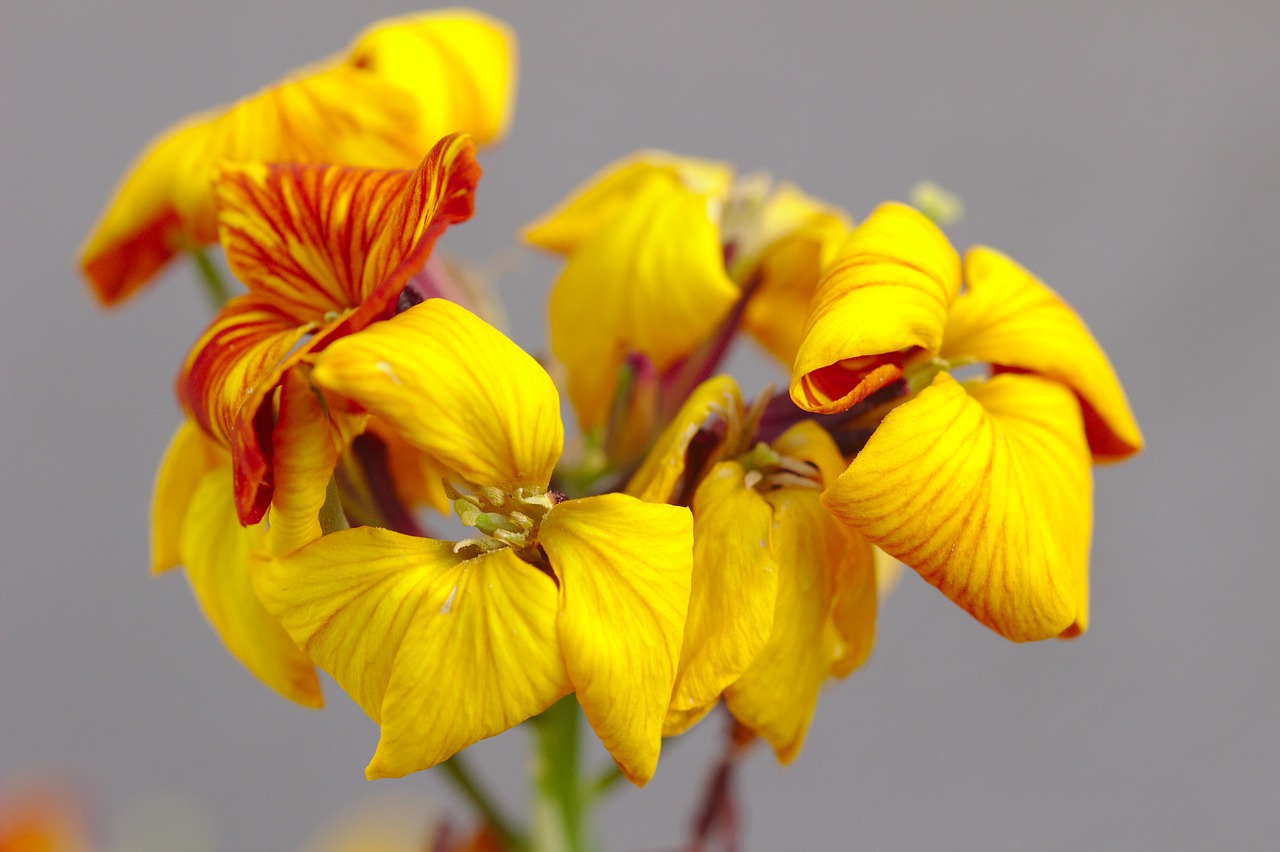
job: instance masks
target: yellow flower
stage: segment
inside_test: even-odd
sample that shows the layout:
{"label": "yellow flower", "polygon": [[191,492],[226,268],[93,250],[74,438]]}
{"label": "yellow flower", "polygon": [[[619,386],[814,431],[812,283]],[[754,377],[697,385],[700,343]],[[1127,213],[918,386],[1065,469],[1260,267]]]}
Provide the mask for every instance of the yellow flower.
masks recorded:
{"label": "yellow flower", "polygon": [[[553,210],[524,230],[529,243],[567,256],[565,267],[552,291],[549,310],[551,349],[567,370],[569,395],[584,431],[604,426],[617,387],[619,370],[630,354],[640,354],[667,379],[701,347],[711,347],[708,364],[722,355],[729,339],[715,340],[717,329],[727,322],[730,336],[741,320],[732,311],[747,295],[745,325],[788,364],[822,260],[848,230],[843,215],[785,184],[773,190],[766,179],[751,175],[735,182],[729,165],[645,150],[605,168]],[[706,375],[698,374],[680,390],[685,395]],[[694,364],[695,374],[707,365]]]}
{"label": "yellow flower", "polygon": [[193,347],[178,378],[178,395],[188,413],[211,436],[231,449],[237,510],[242,524],[258,523],[271,502],[274,459],[291,454],[279,434],[273,436],[275,392],[289,372],[336,339],[392,315],[407,284],[425,262],[436,240],[448,225],[470,218],[479,171],[469,139],[455,134],[440,140],[415,171],[361,169],[314,165],[227,164],[216,171],[220,234],[231,270],[247,285],[249,292],[228,302]]}
{"label": "yellow flower", "polygon": [[295,641],[381,725],[381,740],[366,773],[371,777],[398,776],[434,765],[475,741],[504,731],[575,691],[586,717],[629,779],[643,785],[655,769],[686,616],[692,557],[692,522],[688,509],[650,504],[619,493],[564,501],[547,487],[564,442],[557,394],[548,376],[534,360],[491,327],[451,301],[432,299],[338,341],[314,356],[313,381],[328,393],[353,401],[452,471],[458,516],[478,534],[458,543],[418,538],[370,527],[332,533],[289,555],[272,560],[254,579],[259,596]]}
{"label": "yellow flower", "polygon": [[[1109,362],[1079,317],[1055,293],[1004,255],[985,247],[971,248],[962,262],[945,237],[925,216],[902,204],[884,204],[851,235],[823,276],[792,375],[791,397],[802,409],[824,413],[844,410],[904,375],[918,394],[889,413],[822,500],[835,515],[907,565],[988,626],[1010,639],[1022,641],[1080,633],[1087,627],[1087,565],[1092,513],[1090,462],[1120,460],[1140,450],[1143,440]],[[957,381],[949,371],[978,361],[990,365],[990,378]]]}
{"label": "yellow flower", "polygon": [[100,302],[110,305],[130,297],[182,249],[213,243],[218,235],[212,180],[216,166],[225,161],[328,163],[359,167],[412,168],[438,139],[452,132],[467,132],[481,145],[504,135],[514,103],[514,37],[502,22],[479,13],[457,10],[393,18],[373,25],[360,34],[345,53],[299,71],[276,84],[227,107],[187,118],[157,137],[128,170],[80,252],[80,265]]}
{"label": "yellow flower", "polygon": [[832,438],[811,419],[793,426],[771,443],[745,449],[754,438],[759,412],[745,410],[733,379],[721,375],[701,385],[664,432],[628,489],[647,498],[677,501],[693,489],[694,559],[688,622],[665,732],[677,735],[702,718],[722,696],[738,722],[766,739],[784,764],[797,755],[826,677],[848,675],[866,659],[873,641],[876,604],[875,560],[870,543],[835,520],[820,504],[820,492],[845,466]]}

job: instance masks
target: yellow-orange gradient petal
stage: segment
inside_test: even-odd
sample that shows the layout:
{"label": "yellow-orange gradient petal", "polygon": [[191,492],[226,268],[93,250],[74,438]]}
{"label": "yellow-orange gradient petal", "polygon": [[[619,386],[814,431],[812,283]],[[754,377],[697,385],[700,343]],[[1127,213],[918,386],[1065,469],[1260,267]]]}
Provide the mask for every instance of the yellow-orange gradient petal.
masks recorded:
{"label": "yellow-orange gradient petal", "polygon": [[515,33],[500,20],[471,10],[454,9],[401,16],[381,21],[362,32],[352,44],[346,60],[349,65],[372,72],[379,79],[402,89],[416,100],[418,142],[423,150],[453,131],[469,133],[479,145],[495,141],[506,135],[515,105],[517,53]]}
{"label": "yellow-orange gradient petal", "polygon": [[836,637],[829,623],[840,565],[847,542],[838,522],[819,504],[819,491],[784,487],[766,494],[771,511],[773,559],[777,572],[771,633],[745,672],[725,690],[726,705],[737,720],[770,742],[780,762],[787,763],[797,755],[817,703],[819,690],[837,653]]}
{"label": "yellow-orange gradient petal", "polygon": [[209,471],[219,468],[230,469],[230,454],[207,436],[191,420],[186,420],[175,433],[166,451],[157,474],[153,491],[151,535],[151,573],[160,573],[182,564],[181,547],[181,536],[188,505],[199,483]]}
{"label": "yellow-orange gradient petal", "polygon": [[732,169],[726,164],[649,150],[641,151],[607,166],[574,191],[559,205],[523,229],[522,236],[527,243],[557,253],[570,254],[597,230],[628,207],[636,198],[654,187],[666,192],[682,186],[691,191],[704,193],[713,198],[723,197],[733,177]]}
{"label": "yellow-orange gradient petal", "polygon": [[571,691],[554,628],[560,601],[554,580],[505,549],[467,560],[454,553],[451,543],[418,538],[368,527],[333,533],[264,567],[255,578],[260,594],[296,640],[382,727],[381,739],[366,772],[368,777],[396,777],[432,766],[470,744],[519,724]]}
{"label": "yellow-orange gradient petal", "polygon": [[772,554],[773,513],[763,497],[744,483],[745,472],[738,462],[720,462],[708,473],[699,486],[693,501],[694,523],[693,575],[688,616],[678,674],[663,732],[669,736],[681,733],[704,716],[713,707],[726,687],[747,670],[770,638],[778,589],[778,571]]}
{"label": "yellow-orange gradient petal", "polygon": [[[718,375],[700,384],[686,400],[677,414],[668,424],[627,486],[626,493],[649,502],[665,503],[673,500],[684,476],[689,448],[697,432],[716,418],[726,423],[727,432],[733,432],[742,421],[745,414],[737,383],[729,375]],[[734,443],[735,436],[727,434],[725,439]]]}
{"label": "yellow-orange gradient petal", "polygon": [[804,410],[823,413],[843,411],[901,375],[901,356],[909,350],[919,348],[932,355],[941,345],[948,311],[960,288],[960,262],[957,254],[941,231],[920,212],[896,202],[882,205],[850,235],[826,269],[814,295],[811,312],[792,372],[790,392],[793,401]]}
{"label": "yellow-orange gradient petal", "polygon": [[1144,442],[1123,390],[1109,360],[1077,313],[1055,292],[1001,252],[978,245],[967,252],[963,263],[967,290],[956,300],[949,318],[941,354],[945,357],[968,356],[1000,366],[1025,370],[1055,379],[1073,388],[1083,401],[1087,434],[1095,461],[1118,461],[1139,451]]}
{"label": "yellow-orange gradient petal", "polygon": [[[839,480],[824,495],[824,503],[835,515],[907,565],[990,628],[1017,642],[1055,637],[1074,624],[1084,605],[1083,569],[1075,562],[1091,534],[1078,509],[1055,518],[1055,510],[1090,499],[1087,490],[1079,494],[1080,470],[1087,474],[1089,463],[1079,406],[1074,395],[1061,384],[1032,376],[1005,374],[994,377],[974,396],[944,372],[915,398],[889,414]],[[1059,478],[1046,472],[1073,472]]]}
{"label": "yellow-orange gradient petal", "polygon": [[276,618],[269,613],[255,593],[252,583],[253,563],[265,546],[262,527],[241,527],[236,511],[229,463],[207,473],[193,493],[183,522],[181,557],[185,572],[199,605],[228,650],[256,676],[281,695],[305,706],[321,707],[322,698],[314,667],[305,654],[297,647]]}
{"label": "yellow-orange gradient petal", "polygon": [[584,431],[603,424],[615,391],[619,368],[629,351],[644,354],[659,372],[665,370],[705,341],[737,300],[739,291],[724,270],[719,230],[710,210],[711,196],[671,182],[646,184],[617,213],[590,234],[570,256],[551,293],[549,307],[551,348],[568,373],[568,392]]}
{"label": "yellow-orange gradient petal", "polygon": [[474,484],[509,489],[546,486],[564,445],[558,395],[549,377],[536,361],[493,327],[456,304],[434,298],[335,343],[317,356],[313,379],[324,388],[358,402],[410,442],[423,449]]}
{"label": "yellow-orange gradient petal", "polygon": [[629,780],[638,785],[646,784],[657,767],[664,719],[672,693],[689,602],[693,552],[693,521],[688,509],[645,503],[620,493],[558,503],[544,520],[539,538],[561,583],[561,607],[558,630],[566,668],[589,723]]}

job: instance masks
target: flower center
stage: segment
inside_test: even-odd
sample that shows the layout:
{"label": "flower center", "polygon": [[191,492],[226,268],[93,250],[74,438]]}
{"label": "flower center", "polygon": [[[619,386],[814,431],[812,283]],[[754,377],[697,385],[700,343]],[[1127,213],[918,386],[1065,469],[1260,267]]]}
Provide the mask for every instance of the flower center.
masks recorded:
{"label": "flower center", "polygon": [[446,481],[445,488],[453,503],[454,511],[464,525],[475,528],[481,535],[456,542],[453,550],[469,558],[508,547],[524,560],[536,565],[546,562],[538,542],[540,523],[561,498],[557,493],[540,488],[518,488],[512,493],[495,487],[467,485],[465,492]]}
{"label": "flower center", "polygon": [[818,490],[822,489],[821,474],[815,464],[781,454],[761,441],[749,452],[738,457],[737,461],[747,470],[743,484],[762,493],[786,487]]}

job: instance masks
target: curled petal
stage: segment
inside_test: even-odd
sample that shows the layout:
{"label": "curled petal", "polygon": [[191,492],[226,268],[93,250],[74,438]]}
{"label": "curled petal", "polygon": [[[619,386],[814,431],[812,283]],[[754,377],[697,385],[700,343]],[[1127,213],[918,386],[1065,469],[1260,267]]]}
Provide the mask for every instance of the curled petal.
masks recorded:
{"label": "curled petal", "polygon": [[[1078,404],[1072,392],[1052,381],[1024,375],[1000,374],[971,393],[943,372],[917,398],[893,410],[822,500],[835,515],[907,565],[990,628],[1017,642],[1055,637],[1074,624],[1085,604],[1084,567],[1078,561],[1087,548],[1089,489],[1078,487],[1088,476],[1089,458]],[[1070,512],[1054,512],[1069,505]]]}
{"label": "curled petal", "polygon": [[366,773],[368,777],[396,777],[434,765],[474,742],[499,733],[540,712],[570,691],[555,632],[558,597],[553,580],[506,549],[467,560],[454,553],[450,543],[412,537],[374,528],[360,528],[331,534],[264,567],[254,579],[264,601],[299,644],[383,727],[380,742]]}
{"label": "curled petal", "polygon": [[569,257],[549,299],[551,349],[567,370],[569,394],[584,430],[603,424],[614,394],[619,368],[630,351],[645,355],[658,371],[665,371],[707,339],[738,298],[739,290],[725,273],[719,229],[709,210],[710,196],[671,182],[647,184],[619,211],[593,231]]}
{"label": "curled petal", "polygon": [[229,463],[206,474],[190,498],[183,525],[181,555],[189,582],[201,608],[228,650],[256,676],[281,695],[307,707],[321,707],[322,699],[314,667],[305,654],[297,647],[276,618],[269,613],[255,593],[252,583],[253,564],[265,547],[262,527],[241,527],[236,511],[231,486],[231,471]]}
{"label": "curled petal", "polygon": [[351,46],[346,63],[372,73],[377,79],[400,88],[415,98],[419,144],[424,149],[446,134],[460,131],[470,134],[479,145],[495,141],[506,135],[514,108],[516,83],[516,42],[514,33],[500,20],[471,10],[457,9],[408,15],[379,22],[362,32]]}
{"label": "curled petal", "polygon": [[819,691],[840,651],[839,638],[831,622],[834,599],[839,587],[847,542],[839,523],[820,505],[819,492],[785,487],[767,494],[773,527],[772,548],[776,573],[772,628],[767,642],[754,657],[749,668],[724,691],[727,708],[739,721],[768,741],[782,764],[788,762],[798,754],[817,702]]}
{"label": "curled petal", "polygon": [[472,483],[510,489],[545,486],[564,446],[558,395],[549,377],[535,360],[495,329],[458,305],[434,298],[335,343],[316,357],[313,378],[320,386],[355,401],[411,443],[435,457]]}
{"label": "curled petal", "polygon": [[[677,496],[677,492],[685,473],[690,446],[697,432],[716,419],[725,422],[731,432],[742,421],[745,412],[736,382],[730,376],[722,375],[707,380],[696,388],[664,430],[627,486],[626,493],[649,502],[672,502]],[[732,441],[732,436],[726,436],[726,440]]]}
{"label": "curled petal", "polygon": [[773,627],[779,577],[772,550],[773,513],[763,497],[744,483],[745,470],[736,462],[721,462],[708,473],[698,488],[693,501],[694,523],[693,573],[688,616],[678,675],[664,727],[666,736],[681,733],[705,715],[719,699],[722,692],[750,667],[768,640]]}
{"label": "curled petal", "polygon": [[965,254],[964,269],[967,288],[954,305],[948,321],[942,353],[943,357],[968,356],[1000,366],[1028,371],[1054,379],[1072,388],[1083,401],[1087,436],[1095,461],[1116,461],[1138,452],[1144,441],[1110,362],[1079,316],[1060,296],[1007,256],[986,247],[974,247]]}
{"label": "curled petal", "polygon": [[931,354],[940,348],[948,311],[960,288],[960,259],[942,232],[917,210],[894,202],[881,206],[853,232],[826,269],[818,285],[792,373],[790,396],[799,407],[812,412],[829,413],[845,410],[901,375],[901,358],[906,351],[919,348]]}
{"label": "curled petal", "polygon": [[664,718],[671,697],[689,602],[693,544],[692,518],[688,509],[645,503],[620,493],[568,501],[555,506],[542,524],[541,542],[561,583],[561,611],[558,628],[564,663],[586,717],[627,778],[637,785],[644,785],[656,770]]}
{"label": "curled petal", "polygon": [[521,235],[529,244],[562,254],[572,253],[593,233],[628,207],[638,197],[654,187],[668,191],[682,186],[717,198],[724,195],[732,179],[732,168],[722,163],[678,156],[659,151],[641,151],[606,167],[577,189],[557,207],[526,227]]}

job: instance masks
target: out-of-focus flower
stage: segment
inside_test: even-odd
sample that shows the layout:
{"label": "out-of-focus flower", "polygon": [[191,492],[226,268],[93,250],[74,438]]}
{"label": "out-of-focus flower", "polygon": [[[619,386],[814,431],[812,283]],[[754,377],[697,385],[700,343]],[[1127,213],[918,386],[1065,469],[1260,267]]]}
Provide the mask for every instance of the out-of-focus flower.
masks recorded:
{"label": "out-of-focus flower", "polygon": [[533,359],[488,325],[454,303],[434,298],[334,343],[314,357],[313,382],[326,392],[353,401],[450,469],[460,520],[477,529],[477,536],[457,543],[419,538],[367,527],[332,533],[289,555],[275,559],[254,579],[259,596],[311,659],[331,674],[382,728],[381,740],[366,773],[371,777],[398,776],[434,765],[477,740],[505,731],[574,691],[591,725],[629,779],[642,785],[656,768],[663,721],[674,680],[687,609],[693,545],[689,510],[647,503],[618,493],[564,501],[547,487],[563,443],[558,396],[550,379]]}
{"label": "out-of-focus flower", "polygon": [[30,781],[21,782],[7,781],[0,790],[0,852],[87,852],[92,849],[83,804],[72,788],[57,781],[34,782]]}
{"label": "out-of-focus flower", "polygon": [[480,173],[469,139],[455,134],[440,140],[415,171],[356,169],[333,166],[240,164],[221,166],[216,175],[221,240],[231,268],[250,291],[228,302],[195,344],[178,378],[178,395],[189,414],[207,433],[231,449],[237,513],[242,524],[256,524],[271,503],[277,458],[290,456],[286,436],[275,422],[276,391],[287,374],[331,342],[392,314],[407,283],[421,268],[439,235],[451,224],[468,219],[473,211],[473,192]]}
{"label": "out-of-focus flower", "polygon": [[148,282],[178,251],[216,242],[218,233],[213,187],[214,170],[224,161],[333,164],[376,168],[412,168],[441,137],[454,132],[469,133],[479,145],[499,139],[507,130],[515,99],[515,43],[513,34],[497,19],[466,10],[450,10],[384,20],[363,31],[343,54],[301,70],[278,83],[232,105],[185,119],[156,138],[130,167],[80,251],[80,265],[99,301],[109,305],[123,301]]}
{"label": "out-of-focus flower", "polygon": [[875,564],[871,544],[833,518],[820,503],[820,492],[844,469],[844,461],[831,437],[813,421],[800,422],[771,443],[751,447],[758,413],[745,409],[734,381],[723,375],[700,385],[666,429],[628,488],[647,499],[679,501],[690,493],[694,520],[694,566],[688,619],[678,675],[665,725],[667,735],[679,734],[704,716],[721,697],[738,722],[768,740],[783,763],[797,755],[826,677],[848,675],[866,659],[873,642],[877,592]]}
{"label": "out-of-focus flower", "polygon": [[[1090,462],[1120,460],[1140,450],[1142,438],[1109,361],[1078,316],[1059,296],[1003,254],[976,246],[961,260],[943,234],[924,215],[902,204],[883,205],[852,234],[824,275],[794,368],[790,392],[795,403],[809,412],[843,411],[904,374],[916,395],[886,415],[873,435],[823,497],[824,504],[842,520],[906,564],[993,630],[1020,642],[1082,632],[1087,625],[1087,562],[1092,519]],[[990,378],[955,379],[952,370],[979,362],[990,365]]]}
{"label": "out-of-focus flower", "polygon": [[607,167],[523,232],[529,243],[567,256],[565,267],[553,289],[549,306],[551,349],[567,370],[569,395],[584,431],[604,426],[614,399],[620,369],[629,356],[639,355],[660,374],[670,373],[703,346],[726,347],[713,336],[736,308],[746,311],[746,326],[789,365],[821,263],[848,229],[844,215],[785,184],[774,189],[764,177],[748,176],[735,181],[729,165],[646,150]]}

